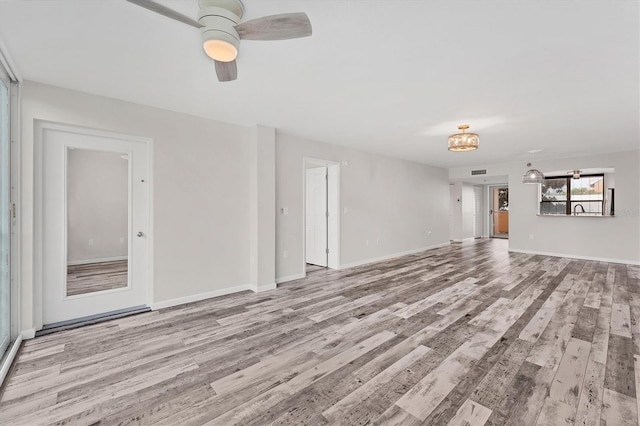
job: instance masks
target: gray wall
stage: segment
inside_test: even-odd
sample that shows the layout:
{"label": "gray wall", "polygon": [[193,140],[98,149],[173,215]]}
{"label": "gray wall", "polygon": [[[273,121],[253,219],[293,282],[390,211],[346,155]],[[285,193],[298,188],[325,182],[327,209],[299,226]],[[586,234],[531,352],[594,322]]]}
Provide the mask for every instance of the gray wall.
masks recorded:
{"label": "gray wall", "polygon": [[67,215],[68,219],[67,236],[67,263],[82,263],[126,258],[128,254],[128,160],[121,158],[122,154],[82,149],[73,149],[68,151],[67,166]]}
{"label": "gray wall", "polygon": [[[526,185],[521,183],[521,177],[526,169],[526,160],[515,163],[476,166],[472,168],[486,168],[489,176],[508,175],[510,204],[509,211],[509,250],[563,255],[614,261],[625,263],[640,263],[640,151],[624,152],[541,161],[536,161],[534,166],[543,172],[595,168],[615,168],[615,195],[616,217],[557,217],[537,215],[538,207],[538,192],[537,185]],[[450,169],[450,178],[454,180],[469,179],[472,167]]]}
{"label": "gray wall", "polygon": [[[340,162],[340,198],[341,266],[364,263],[370,260],[448,243],[449,186],[447,170],[310,140],[276,132],[276,208],[278,212],[276,220],[276,277],[281,280],[303,274],[303,161],[304,157]],[[281,214],[279,209],[288,208],[288,215]],[[289,256],[283,257],[285,249]]]}
{"label": "gray wall", "polygon": [[23,86],[21,141],[21,230],[23,243],[21,247],[21,326],[24,331],[35,326],[33,269],[34,249],[33,241],[34,205],[34,120],[44,120],[152,138],[153,142],[153,256],[153,302],[161,302],[251,284],[250,269],[251,262],[249,228],[253,200],[250,196],[250,161],[252,150],[256,148],[248,128],[68,90],[27,81]]}

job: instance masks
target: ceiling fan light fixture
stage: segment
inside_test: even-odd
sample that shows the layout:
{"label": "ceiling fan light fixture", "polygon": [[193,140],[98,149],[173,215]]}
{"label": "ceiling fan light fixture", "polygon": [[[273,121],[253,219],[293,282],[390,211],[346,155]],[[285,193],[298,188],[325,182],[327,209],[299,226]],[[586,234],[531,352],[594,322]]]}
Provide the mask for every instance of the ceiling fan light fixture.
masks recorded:
{"label": "ceiling fan light fixture", "polygon": [[478,149],[479,145],[479,138],[478,134],[472,133],[466,133],[466,130],[471,126],[465,124],[457,127],[463,132],[450,135],[448,138],[448,150],[456,152],[463,152],[470,151]]}
{"label": "ceiling fan light fixture", "polygon": [[206,54],[212,59],[222,62],[230,62],[235,60],[238,54],[238,50],[239,40],[226,32],[214,30],[205,30],[203,33],[203,47]]}

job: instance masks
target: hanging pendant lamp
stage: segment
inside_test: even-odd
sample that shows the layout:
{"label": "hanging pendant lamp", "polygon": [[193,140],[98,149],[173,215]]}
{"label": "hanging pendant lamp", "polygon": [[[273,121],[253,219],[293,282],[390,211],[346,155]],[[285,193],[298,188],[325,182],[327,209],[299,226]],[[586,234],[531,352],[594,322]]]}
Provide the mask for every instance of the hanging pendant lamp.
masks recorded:
{"label": "hanging pendant lamp", "polygon": [[[527,163],[527,165],[530,169],[526,171],[522,177],[522,182],[525,184],[539,184],[543,183],[545,178],[544,174],[537,169],[531,168],[533,163]],[[532,159],[537,151],[536,151],[528,151],[532,153]]]}
{"label": "hanging pendant lamp", "polygon": [[479,138],[478,134],[464,132],[471,126],[465,124],[457,127],[463,132],[454,134],[448,137],[448,150],[456,152],[461,152],[470,151],[478,149],[479,143]]}

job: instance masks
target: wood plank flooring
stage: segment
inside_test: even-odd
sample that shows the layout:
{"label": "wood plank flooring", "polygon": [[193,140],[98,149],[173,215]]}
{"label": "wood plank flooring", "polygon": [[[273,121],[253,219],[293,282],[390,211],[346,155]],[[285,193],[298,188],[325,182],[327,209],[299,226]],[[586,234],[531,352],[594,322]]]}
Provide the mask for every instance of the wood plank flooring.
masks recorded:
{"label": "wood plank flooring", "polygon": [[638,388],[640,384],[640,329],[640,268],[636,266],[521,254],[507,252],[507,241],[493,239],[470,242],[341,271],[317,270],[304,279],[280,285],[277,290],[256,294],[245,292],[36,338],[25,342],[0,401],[0,425],[80,424],[87,425],[161,424],[165,425],[366,424],[418,425],[638,425]]}
{"label": "wood plank flooring", "polygon": [[121,260],[119,261],[103,262],[78,265],[69,265],[67,268],[67,295],[69,296],[107,290],[127,287],[128,283],[128,260]]}

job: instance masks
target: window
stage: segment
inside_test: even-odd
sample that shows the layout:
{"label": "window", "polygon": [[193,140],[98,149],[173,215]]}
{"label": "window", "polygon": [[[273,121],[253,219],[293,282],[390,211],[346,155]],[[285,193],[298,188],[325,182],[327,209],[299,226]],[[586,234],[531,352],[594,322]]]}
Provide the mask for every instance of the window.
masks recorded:
{"label": "window", "polygon": [[580,215],[603,216],[604,192],[604,174],[594,174],[592,175],[582,175],[579,179],[574,179],[570,176],[564,177],[546,177],[540,188],[540,215]]}

